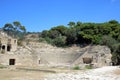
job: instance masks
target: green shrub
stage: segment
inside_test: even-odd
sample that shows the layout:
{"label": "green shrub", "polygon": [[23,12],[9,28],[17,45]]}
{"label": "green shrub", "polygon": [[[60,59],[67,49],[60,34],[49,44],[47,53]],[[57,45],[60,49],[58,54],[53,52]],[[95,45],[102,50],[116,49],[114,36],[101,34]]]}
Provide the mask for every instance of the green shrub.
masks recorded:
{"label": "green shrub", "polygon": [[80,67],[79,66],[75,66],[74,68],[73,66],[73,70],[80,70]]}
{"label": "green shrub", "polygon": [[53,40],[53,45],[55,45],[59,47],[61,47],[65,46],[66,42],[66,37],[65,36],[61,36],[56,38]]}
{"label": "green shrub", "polygon": [[85,69],[92,69],[93,68],[92,65],[87,65],[86,64]]}
{"label": "green shrub", "polygon": [[117,41],[113,38],[110,36],[104,35],[106,36],[103,36],[100,42],[101,45],[106,45],[107,46],[112,50],[114,50],[113,45],[117,43]]}
{"label": "green shrub", "polygon": [[51,38],[47,37],[45,37],[45,41],[49,44],[53,44],[53,40]]}
{"label": "green shrub", "polygon": [[45,38],[40,37],[39,40],[39,42],[45,42]]}

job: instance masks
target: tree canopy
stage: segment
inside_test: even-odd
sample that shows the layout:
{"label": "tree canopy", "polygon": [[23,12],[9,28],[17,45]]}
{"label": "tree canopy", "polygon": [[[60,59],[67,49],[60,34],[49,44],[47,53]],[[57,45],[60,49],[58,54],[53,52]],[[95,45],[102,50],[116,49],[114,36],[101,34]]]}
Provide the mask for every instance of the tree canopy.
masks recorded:
{"label": "tree canopy", "polygon": [[4,30],[2,31],[4,31],[9,35],[14,37],[18,37],[21,38],[25,35],[23,35],[26,31],[26,29],[24,25],[23,27],[19,21],[15,21],[12,23],[6,23],[2,29]]}
{"label": "tree canopy", "polygon": [[114,20],[110,20],[110,21],[102,23],[83,23],[79,21],[78,22],[74,22],[72,21],[68,23],[68,26],[61,25],[59,26],[54,27],[49,30],[45,31],[47,30],[42,31],[42,36],[43,38],[48,37],[51,39],[54,39],[61,36],[65,36],[66,37],[65,44],[65,45],[78,44],[85,44],[83,43],[92,44],[100,44],[100,42],[103,36],[108,35],[106,36],[110,36],[114,39],[119,42],[120,40],[120,25],[118,21]]}

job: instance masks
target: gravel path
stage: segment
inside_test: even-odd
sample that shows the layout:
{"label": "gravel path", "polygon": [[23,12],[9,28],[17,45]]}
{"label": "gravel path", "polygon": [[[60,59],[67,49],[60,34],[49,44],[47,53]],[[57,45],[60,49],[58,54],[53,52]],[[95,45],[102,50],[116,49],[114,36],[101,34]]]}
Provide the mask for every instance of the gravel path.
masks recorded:
{"label": "gravel path", "polygon": [[47,76],[48,77],[43,80],[120,80],[120,74],[115,74],[116,71],[120,70],[120,68],[119,67],[111,66],[106,66],[108,67],[97,68],[99,69],[94,69],[86,71],[75,72],[67,73],[62,73],[54,74]]}

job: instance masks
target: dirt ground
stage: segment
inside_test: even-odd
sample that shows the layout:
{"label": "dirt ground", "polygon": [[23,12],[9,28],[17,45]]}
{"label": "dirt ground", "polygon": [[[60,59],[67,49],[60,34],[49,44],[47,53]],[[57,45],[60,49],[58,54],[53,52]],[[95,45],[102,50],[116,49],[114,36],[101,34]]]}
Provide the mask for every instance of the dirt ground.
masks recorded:
{"label": "dirt ground", "polygon": [[43,77],[48,74],[50,73],[47,73],[39,71],[28,71],[22,70],[18,70],[14,69],[16,70],[6,69],[0,69],[0,80],[43,80]]}
{"label": "dirt ground", "polygon": [[118,75],[120,75],[120,69],[116,70],[115,69],[115,74]]}
{"label": "dirt ground", "polygon": [[58,73],[62,71],[63,72],[67,72],[70,70],[62,69],[54,68],[50,68],[46,67],[48,68],[42,67],[34,67],[36,68],[30,67],[12,67],[8,68],[5,68],[1,69],[0,67],[0,80],[45,80],[42,78],[44,78],[48,75],[54,74]]}
{"label": "dirt ground", "polygon": [[[72,78],[74,78],[74,80],[80,80],[82,79],[80,78],[85,76],[85,75],[89,77],[92,77],[90,76],[94,77],[95,76],[96,78],[95,74],[99,74],[97,75],[101,74],[99,75],[106,73],[107,71],[107,75],[109,72],[110,74],[112,70],[114,74],[116,74],[116,76],[114,75],[113,77],[112,75],[108,77],[105,77],[103,74],[103,77],[97,76],[101,78],[102,79],[98,79],[99,80],[103,80],[102,78],[106,78],[104,80],[109,80],[108,78],[110,77],[111,80],[120,80],[120,77],[118,77],[120,74],[120,68],[115,67],[115,68],[111,66],[110,67],[106,67],[90,70],[85,71],[87,70],[74,70],[63,68],[51,68],[45,67],[47,68],[43,67],[16,67],[18,68],[14,67],[16,68],[12,67],[11,69],[11,67],[0,69],[0,80],[45,80],[43,79],[48,80],[50,76],[51,78],[52,74],[56,76],[54,76],[53,75],[53,79],[50,78],[51,79],[49,80],[52,80],[55,80],[57,76],[57,80],[68,80],[67,78],[68,78],[70,74],[70,78],[72,79],[69,80],[73,80]],[[61,79],[61,77],[65,78],[66,79]],[[96,80],[96,79],[88,79],[91,80]],[[63,74],[64,72],[64,76]],[[84,72],[84,76],[83,74]],[[114,79],[111,79],[112,78]]]}

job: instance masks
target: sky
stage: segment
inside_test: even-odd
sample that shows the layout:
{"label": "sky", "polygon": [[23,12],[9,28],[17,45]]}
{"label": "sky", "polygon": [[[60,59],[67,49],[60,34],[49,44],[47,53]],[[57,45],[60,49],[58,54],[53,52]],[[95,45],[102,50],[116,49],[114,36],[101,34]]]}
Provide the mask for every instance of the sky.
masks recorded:
{"label": "sky", "polygon": [[110,20],[116,20],[120,22],[120,0],[0,0],[0,28],[4,26],[7,23],[11,23],[15,21],[19,21],[22,25],[26,27],[27,31],[32,32],[40,32],[44,30],[48,30],[53,27],[60,25],[64,25],[67,26],[67,25],[70,21],[77,22],[77,21],[84,22],[93,22],[97,23],[106,22]]}

